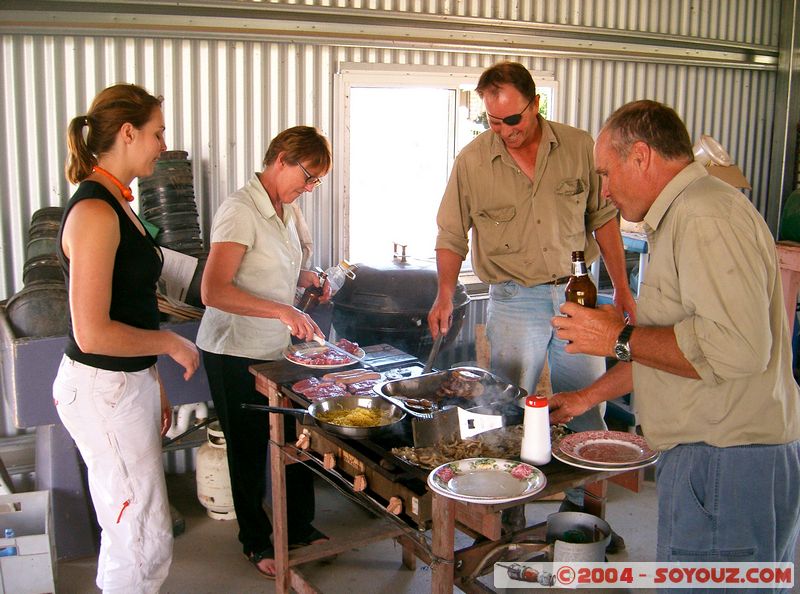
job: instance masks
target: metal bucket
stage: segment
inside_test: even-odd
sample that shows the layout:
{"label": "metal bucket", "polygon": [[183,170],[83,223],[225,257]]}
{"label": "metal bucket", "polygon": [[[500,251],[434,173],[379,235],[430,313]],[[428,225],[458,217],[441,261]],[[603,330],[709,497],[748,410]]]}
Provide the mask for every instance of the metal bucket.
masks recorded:
{"label": "metal bucket", "polygon": [[586,562],[605,562],[605,550],[610,541],[611,531],[609,524],[600,518],[590,514],[579,512],[560,512],[548,515],[547,524],[547,543],[553,543],[553,562],[571,561]]}
{"label": "metal bucket", "polygon": [[58,259],[55,254],[46,254],[35,258],[31,258],[26,261],[23,268],[23,283],[26,285],[37,282],[53,282],[64,283],[64,276]]}
{"label": "metal bucket", "polygon": [[39,337],[65,335],[68,330],[68,317],[69,311],[67,290],[63,281],[61,282],[36,282],[28,285],[11,297],[7,302],[6,309],[10,324],[16,337]]}

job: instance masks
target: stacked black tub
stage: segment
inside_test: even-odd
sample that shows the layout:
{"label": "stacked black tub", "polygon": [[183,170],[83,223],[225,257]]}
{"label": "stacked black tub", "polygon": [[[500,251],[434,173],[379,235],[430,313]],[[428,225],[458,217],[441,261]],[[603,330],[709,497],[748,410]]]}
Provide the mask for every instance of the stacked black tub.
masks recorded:
{"label": "stacked black tub", "polygon": [[40,337],[62,335],[67,333],[68,307],[67,292],[63,275],[56,254],[57,239],[64,207],[46,207],[36,211],[31,218],[26,247],[26,258],[23,270],[23,288],[9,299],[6,305],[7,316],[16,337]]}
{"label": "stacked black tub", "polygon": [[155,239],[159,245],[198,258],[198,264],[186,298],[187,303],[200,306],[200,281],[207,256],[203,244],[193,185],[192,164],[186,151],[175,150],[164,152],[156,163],[153,175],[139,179],[140,216],[159,229]]}

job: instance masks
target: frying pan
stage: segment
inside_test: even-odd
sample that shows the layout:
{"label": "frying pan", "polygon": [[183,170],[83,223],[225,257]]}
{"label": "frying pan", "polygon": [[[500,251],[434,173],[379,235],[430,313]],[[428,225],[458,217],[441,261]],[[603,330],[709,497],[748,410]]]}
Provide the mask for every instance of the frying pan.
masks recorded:
{"label": "frying pan", "polygon": [[[337,396],[317,401],[311,404],[307,410],[244,403],[240,406],[244,409],[278,413],[298,417],[303,424],[314,424],[323,429],[334,434],[353,439],[362,439],[374,437],[394,426],[405,418],[406,412],[394,404],[381,398],[366,396],[346,395],[348,396]],[[358,407],[380,410],[385,423],[381,425],[365,427],[343,426],[321,420],[318,416],[329,411],[354,409]]]}

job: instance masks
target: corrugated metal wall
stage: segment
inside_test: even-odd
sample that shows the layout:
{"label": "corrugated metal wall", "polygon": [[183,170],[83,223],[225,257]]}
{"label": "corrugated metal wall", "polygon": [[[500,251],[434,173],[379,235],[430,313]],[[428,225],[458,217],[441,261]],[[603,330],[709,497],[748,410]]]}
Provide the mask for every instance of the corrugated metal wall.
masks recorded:
{"label": "corrugated metal wall", "polygon": [[[0,299],[20,289],[27,229],[31,214],[40,207],[64,204],[72,190],[63,177],[65,128],[70,117],[84,113],[96,91],[118,81],[136,82],[164,96],[168,147],[188,150],[194,166],[195,188],[204,235],[219,202],[259,167],[267,143],[280,130],[299,123],[316,125],[333,138],[334,114],[333,78],[339,63],[361,63],[485,67],[500,59],[518,60],[533,70],[553,72],[559,84],[558,109],[561,121],[596,133],[605,117],[625,101],[650,97],[673,105],[685,119],[693,138],[707,132],[724,144],[753,184],[753,200],[762,211],[767,200],[768,164],[773,116],[779,17],[777,3],[767,0],[637,0],[560,1],[424,0],[272,2],[262,10],[281,10],[304,17],[306,25],[293,34],[282,31],[260,38],[248,32],[257,4],[198,0],[195,5],[225,12],[236,23],[234,7],[248,7],[247,20],[238,31],[181,30],[190,20],[165,17],[163,26],[149,29],[111,13],[32,17],[21,1],[0,9],[0,145],[4,158],[0,159]],[[416,15],[433,30],[431,23],[468,27],[489,36],[481,48],[425,42],[419,48],[367,38],[355,23],[363,15],[387,17],[374,27],[413,26],[414,20],[400,13]],[[336,165],[328,181],[302,202],[315,238],[315,263],[325,266],[342,255],[341,197],[336,195]],[[530,48],[515,52],[498,37],[505,29],[518,36],[535,23],[542,40],[551,32],[567,41],[560,51],[558,38],[540,52]],[[592,42],[580,38],[586,31],[604,35],[610,57],[593,54]],[[623,59],[628,43],[649,44],[646,51]],[[334,29],[327,16],[348,17],[351,24]],[[328,26],[322,42],[309,34]],[[74,19],[75,27],[44,22],[51,18],[60,23]],[[179,3],[154,1],[153,10]],[[284,20],[262,24],[290,27]],[[718,52],[717,61],[703,57]]]}
{"label": "corrugated metal wall", "polygon": [[[535,70],[552,71],[559,83],[558,110],[562,121],[596,133],[605,117],[616,107],[635,98],[653,98],[673,105],[685,119],[693,138],[709,133],[726,146],[752,183],[754,200],[760,209],[764,203],[775,84],[774,71],[594,60],[587,58],[531,58],[523,56],[353,48],[243,41],[192,40],[38,35],[3,35],[0,39],[0,75],[3,86],[0,138],[6,158],[0,161],[0,242],[0,292],[7,297],[20,288],[28,223],[33,212],[40,207],[63,204],[72,190],[63,176],[65,126],[72,116],[84,113],[96,91],[118,81],[136,82],[164,96],[168,147],[188,150],[194,166],[196,194],[204,232],[208,230],[215,207],[228,193],[243,184],[247,176],[259,167],[268,140],[283,128],[302,123],[316,125],[332,136],[333,116],[332,78],[340,62],[486,67],[500,58],[517,59]],[[333,195],[335,167],[330,180],[302,203],[314,233],[317,263],[325,265],[344,251],[336,225],[340,210]]]}

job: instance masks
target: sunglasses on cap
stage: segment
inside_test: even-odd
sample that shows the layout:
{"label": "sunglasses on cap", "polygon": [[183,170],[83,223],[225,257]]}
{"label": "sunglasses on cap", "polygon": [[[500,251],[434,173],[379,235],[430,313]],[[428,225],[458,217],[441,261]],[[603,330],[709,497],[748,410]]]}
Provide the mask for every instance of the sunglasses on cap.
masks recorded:
{"label": "sunglasses on cap", "polygon": [[521,112],[501,118],[492,115],[487,112],[487,116],[495,120],[498,120],[504,124],[510,126],[514,126],[520,123],[525,112],[531,104],[535,99],[535,97],[527,103]]}

